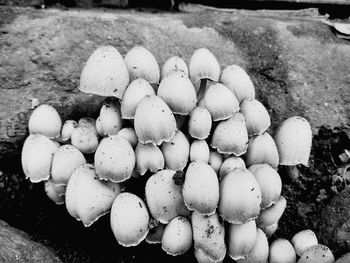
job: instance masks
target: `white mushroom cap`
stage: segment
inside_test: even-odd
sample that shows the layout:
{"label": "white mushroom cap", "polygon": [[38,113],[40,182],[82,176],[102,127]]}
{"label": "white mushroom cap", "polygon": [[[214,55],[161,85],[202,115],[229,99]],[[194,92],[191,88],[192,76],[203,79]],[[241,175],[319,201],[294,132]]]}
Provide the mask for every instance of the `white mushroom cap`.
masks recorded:
{"label": "white mushroom cap", "polygon": [[63,125],[61,131],[61,140],[63,141],[67,141],[71,139],[71,136],[73,132],[78,126],[77,122],[74,120],[66,120]]}
{"label": "white mushroom cap", "polygon": [[174,137],[176,130],[176,123],[175,118],[169,107],[167,105],[162,99],[154,95],[144,97],[136,109],[134,123],[135,131],[140,143],[152,143],[158,145],[162,143],[163,141],[168,142]]}
{"label": "white mushroom cap", "polygon": [[122,118],[125,119],[134,119],[136,109],[138,105],[146,95],[155,95],[155,92],[151,85],[144,79],[140,78],[137,78],[130,83],[125,92],[123,98],[121,102],[121,110]]}
{"label": "white mushroom cap", "polygon": [[138,139],[134,129],[132,128],[122,128],[118,133],[118,135],[124,138],[129,141],[129,142],[134,149],[138,143]]}
{"label": "white mushroom cap", "polygon": [[194,252],[194,254],[196,259],[198,263],[214,263],[214,262],[218,263],[222,263],[222,260],[217,261],[213,261],[203,250],[199,248],[197,250],[195,247]]}
{"label": "white mushroom cap", "polygon": [[161,243],[162,245],[162,249],[168,254],[174,256],[180,255],[185,253],[191,248],[192,242],[192,230],[191,225],[187,218],[180,216],[171,220],[167,226],[166,224],[163,234]]}
{"label": "white mushroom cap", "polygon": [[190,147],[190,160],[191,162],[196,161],[202,161],[206,163],[208,163],[209,162],[210,154],[209,146],[205,140],[196,140],[194,141],[193,141]]}
{"label": "white mushroom cap", "polygon": [[59,144],[43,135],[39,134],[29,135],[26,139],[23,145],[21,157],[21,161],[23,170],[25,175],[31,182],[35,183],[49,179],[53,156],[55,152],[59,147]]}
{"label": "white mushroom cap", "polygon": [[152,84],[158,84],[160,77],[160,70],[157,62],[155,58],[151,52],[145,48],[141,46],[136,46],[129,50],[124,59],[126,65],[130,76],[130,81],[139,78],[143,78]]}
{"label": "white mushroom cap", "polygon": [[143,175],[149,170],[154,173],[159,171],[163,169],[165,164],[164,157],[161,151],[157,146],[150,143],[146,144],[144,144],[138,143],[136,149],[135,148],[136,162],[136,171],[141,175]]}
{"label": "white mushroom cap", "polygon": [[98,146],[98,139],[96,134],[90,129],[86,127],[80,127],[78,126],[73,132],[71,138],[71,144],[84,154],[87,154],[95,152]]}
{"label": "white mushroom cap", "polygon": [[149,229],[149,220],[150,220],[147,208],[145,204],[142,199],[135,195],[131,193],[124,192],[117,196],[113,203],[110,217],[111,223],[111,227],[116,239],[120,245],[127,247],[133,246],[137,246],[147,236]]}
{"label": "white mushroom cap", "polygon": [[163,65],[161,71],[161,79],[163,79],[169,75],[172,71],[176,71],[178,70],[184,72],[184,74],[188,77],[189,75],[188,68],[184,60],[181,58],[177,56],[171,56]]}
{"label": "white mushroom cap", "polygon": [[50,178],[47,182],[46,180],[44,187],[45,187],[45,191],[47,195],[55,204],[59,205],[64,204],[65,200],[65,196],[66,186],[64,185],[57,185],[53,183],[51,179]]}
{"label": "white mushroom cap", "polygon": [[275,204],[261,211],[260,215],[259,216],[256,221],[258,226],[259,227],[264,228],[273,224],[277,223],[283,214],[284,211],[286,207],[287,203],[286,199],[281,195],[278,200]]}
{"label": "white mushroom cap", "polygon": [[291,241],[293,245],[298,256],[300,256],[310,247],[318,244],[318,241],[315,233],[311,230],[307,229],[308,230],[303,230],[299,232],[294,235]]}
{"label": "white mushroom cap", "polygon": [[279,127],[276,132],[275,136],[275,140],[279,155],[280,155],[280,159],[279,163],[283,165],[293,165],[302,164],[308,167],[308,162],[310,154],[312,142],[312,133],[311,128],[309,122],[305,119],[299,116],[295,116],[288,119],[283,122]]}
{"label": "white mushroom cap", "polygon": [[51,139],[59,137],[62,125],[61,119],[58,113],[55,108],[51,106],[46,104],[42,104],[35,109],[32,113],[29,119],[28,125],[29,133],[32,134],[42,134]]}
{"label": "white mushroom cap", "polygon": [[125,90],[129,82],[129,76],[127,68],[122,57],[116,48],[109,46],[102,46],[95,50],[88,59],[81,73],[79,90],[85,93],[89,93],[103,96],[116,97],[120,99],[122,98]]}
{"label": "white mushroom cap", "polygon": [[212,125],[212,120],[211,116],[209,112],[205,107],[199,106],[198,105],[191,113],[190,118],[188,124],[188,129],[189,133],[193,138],[198,139],[205,139],[209,136]]}
{"label": "white mushroom cap", "polygon": [[145,188],[145,194],[147,202],[148,207],[151,214],[154,219],[164,224],[168,223],[174,218],[178,216],[188,216],[190,212],[185,205],[182,194],[182,185],[178,183],[176,177],[177,173],[173,170],[162,170],[155,174],[150,177],[147,182]]}
{"label": "white mushroom cap", "polygon": [[106,100],[105,100],[103,105],[100,110],[99,121],[100,129],[103,137],[104,136],[109,136],[118,134],[122,127],[123,122],[121,116],[120,107],[119,103],[115,100],[112,100],[108,99]]}
{"label": "white mushroom cap", "polygon": [[221,181],[223,177],[230,172],[237,168],[246,168],[245,164],[242,158],[233,156],[226,159],[222,164],[219,171],[219,178]]}
{"label": "white mushroom cap", "polygon": [[74,171],[68,183],[66,190],[66,207],[70,215],[83,223],[85,227],[88,227],[96,221],[100,217],[106,214],[110,209],[114,200],[121,191],[119,184],[110,182],[100,181],[95,173],[93,164],[83,164]]}
{"label": "white mushroom cap", "polygon": [[221,82],[231,90],[236,96],[239,101],[240,102],[244,100],[245,99],[254,99],[255,97],[255,91],[254,86],[250,78],[246,72],[245,73],[244,69],[237,65],[229,65],[223,70],[220,78],[220,82]]}
{"label": "white mushroom cap", "polygon": [[303,253],[298,261],[298,263],[334,263],[335,260],[333,254],[329,248],[323,245],[318,244],[310,247]]}
{"label": "white mushroom cap", "polygon": [[94,119],[91,117],[84,117],[80,119],[79,119],[78,123],[78,127],[84,127],[90,129],[97,137],[98,133],[96,127],[96,123],[95,119]]}
{"label": "white mushroom cap", "polygon": [[264,226],[260,226],[260,229],[263,230],[267,237],[270,237],[277,231],[278,227],[278,222],[274,223],[272,225]]}
{"label": "white mushroom cap", "polygon": [[118,135],[114,135],[109,137],[104,138],[100,143],[96,151],[94,160],[96,168],[96,172],[99,178],[102,179],[109,180],[113,182],[122,182],[130,178],[134,169],[135,165],[135,154],[130,144],[127,140],[122,137]]}
{"label": "white mushroom cap", "polygon": [[296,263],[296,253],[291,243],[287,240],[283,238],[278,238],[271,243],[269,257],[269,263],[282,263],[280,262],[289,263]]}
{"label": "white mushroom cap", "polygon": [[217,175],[219,171],[222,164],[223,160],[222,154],[221,154],[216,151],[211,151],[210,154],[209,160],[208,162],[211,167],[212,167],[216,174],[217,172]]}

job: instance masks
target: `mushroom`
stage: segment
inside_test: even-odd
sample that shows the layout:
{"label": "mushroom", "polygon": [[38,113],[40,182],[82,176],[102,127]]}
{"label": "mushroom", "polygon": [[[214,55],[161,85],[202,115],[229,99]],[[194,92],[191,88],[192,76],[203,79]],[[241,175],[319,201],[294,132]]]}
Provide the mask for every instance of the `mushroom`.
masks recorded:
{"label": "mushroom", "polygon": [[188,130],[191,137],[197,139],[201,140],[205,139],[209,136],[212,125],[212,120],[211,116],[209,112],[205,107],[199,106],[198,106],[191,112],[189,121],[188,122]]}
{"label": "mushroom", "polygon": [[298,263],[334,263],[335,260],[333,254],[329,248],[323,245],[318,244],[313,246],[312,246],[305,250],[298,261]]}
{"label": "mushroom", "polygon": [[60,135],[62,124],[61,118],[55,108],[50,105],[42,104],[35,109],[32,113],[29,119],[28,125],[29,133],[32,134],[41,134],[51,139],[58,138]]}
{"label": "mushroom", "polygon": [[225,160],[224,161],[221,166],[219,172],[219,178],[221,181],[223,177],[230,172],[237,168],[246,168],[245,164],[242,158],[233,156],[234,157],[230,157]]}
{"label": "mushroom", "polygon": [[214,263],[214,262],[218,263],[222,263],[224,261],[218,260],[220,261],[214,261],[201,249],[194,249],[194,255],[198,263]]}
{"label": "mushroom", "polygon": [[124,192],[117,196],[114,201],[112,207],[110,217],[111,227],[116,239],[120,245],[126,247],[137,246],[141,241],[145,239],[149,231],[149,214],[146,206],[142,199],[132,193]]}
{"label": "mushroom", "polygon": [[37,183],[41,181],[45,181],[49,179],[53,156],[55,152],[60,146],[57,142],[51,140],[45,136],[40,134],[30,134],[26,139],[23,146],[21,156],[21,162],[24,173],[27,178],[33,183]]}
{"label": "mushroom", "polygon": [[188,78],[184,72],[180,71],[174,71],[163,79],[160,84],[158,88],[157,94],[170,108],[175,114],[184,115],[188,115],[196,106],[197,101],[197,97],[195,89],[189,78]]}
{"label": "mushroom", "polygon": [[168,142],[174,137],[176,130],[176,123],[175,118],[172,112],[165,102],[162,99],[155,95],[153,95],[144,97],[136,109],[134,123],[135,131],[139,141],[144,144],[148,143],[152,143],[156,145],[160,145],[163,141]]}
{"label": "mushroom", "polygon": [[215,149],[220,153],[225,154],[233,154],[237,156],[241,156],[243,154],[247,151],[248,137],[244,116],[240,113],[235,113],[232,117],[227,120],[220,122],[216,127],[213,133],[211,142],[211,146]]}
{"label": "mushroom", "polygon": [[278,227],[278,222],[272,224],[271,225],[265,226],[260,226],[260,229],[265,233],[267,237],[270,237],[277,231]]}
{"label": "mushroom", "polygon": [[155,226],[151,227],[150,228],[148,233],[145,239],[145,241],[149,244],[159,244],[162,242],[162,238],[164,230],[166,225],[158,222],[157,223]]}
{"label": "mushroom", "polygon": [[239,101],[240,102],[244,100],[245,99],[254,99],[255,97],[255,91],[254,86],[250,78],[246,72],[245,73],[244,69],[237,65],[229,65],[223,70],[220,78],[220,82],[222,83],[230,89],[236,96]]}
{"label": "mushroom", "polygon": [[282,215],[286,207],[287,202],[285,198],[281,195],[278,200],[275,204],[261,211],[260,215],[259,216],[256,221],[259,228],[264,228],[268,226],[270,226],[278,222]]}
{"label": "mushroom", "polygon": [[192,230],[191,225],[187,218],[180,216],[171,220],[167,226],[166,224],[163,234],[161,243],[162,245],[162,249],[168,254],[174,256],[180,255],[185,253],[191,248],[192,242]]}
{"label": "mushroom", "polygon": [[75,147],[71,145],[67,144],[62,146],[55,151],[52,162],[51,173],[53,183],[59,185],[67,185],[70,178],[75,169],[83,164],[85,164],[86,160],[83,154]]}
{"label": "mushroom", "polygon": [[233,224],[244,224],[258,217],[260,210],[261,200],[262,202],[261,191],[259,185],[253,174],[247,168],[237,168],[232,171],[223,177],[220,183],[220,192],[219,213],[222,218],[226,221]]}
{"label": "mushroom", "polygon": [[97,137],[98,135],[98,133],[96,127],[96,123],[95,119],[94,119],[91,117],[84,117],[80,119],[79,119],[78,123],[78,127],[84,127],[90,129]]}
{"label": "mushroom", "polygon": [[298,256],[302,256],[303,253],[309,248],[313,246],[318,244],[318,242],[317,238],[315,234],[312,230],[306,229],[308,230],[303,230],[299,232],[294,235],[291,241],[293,245]]}
{"label": "mushroom", "polygon": [[191,162],[196,161],[202,161],[206,163],[208,163],[209,162],[210,154],[209,146],[205,140],[196,140],[194,141],[193,141],[190,147],[190,160]]}
{"label": "mushroom", "polygon": [[302,164],[308,167],[308,162],[310,154],[312,142],[312,133],[311,128],[309,122],[305,119],[299,116],[295,116],[288,119],[283,122],[279,127],[276,132],[275,136],[275,140],[278,151],[280,157],[279,164],[284,165],[293,166],[298,164]]}
{"label": "mushroom", "polygon": [[248,134],[249,136],[258,135],[259,135],[266,131],[271,124],[270,118],[269,114],[267,110],[261,102],[255,99],[245,99],[241,102],[240,107],[240,109],[245,118]]}
{"label": "mushroom", "polygon": [[100,143],[95,153],[94,160],[96,168],[96,173],[100,179],[109,180],[113,182],[122,182],[130,178],[134,169],[135,165],[135,154],[130,144],[127,140],[122,137],[118,135],[112,135],[112,136],[104,138]]}
{"label": "mushroom", "polygon": [[144,144],[138,143],[136,149],[135,148],[136,164],[136,171],[141,175],[143,175],[149,170],[153,173],[157,172],[162,169],[164,168],[164,157],[161,151],[157,146],[150,143],[146,144]]}
{"label": "mushroom", "polygon": [[123,122],[121,117],[120,106],[117,100],[108,98],[110,99],[105,100],[102,107],[101,106],[99,118],[100,120],[101,132],[103,136],[109,136],[118,134],[122,127]]}
{"label": "mushroom", "polygon": [[219,185],[217,176],[214,170],[208,164],[201,161],[195,161],[191,162],[186,172],[185,179],[182,190],[182,194],[184,199],[185,204],[189,210],[195,210],[201,214],[209,215],[214,214],[219,201]]}
{"label": "mushroom", "polygon": [[211,151],[210,154],[208,164],[212,167],[216,174],[217,172],[217,175],[222,164],[223,158],[221,154],[216,151]]}
{"label": "mushroom", "polygon": [[97,136],[90,128],[78,126],[73,132],[71,138],[71,144],[84,154],[89,154],[95,152],[98,146],[98,140]]}
{"label": "mushroom", "polygon": [[63,142],[65,142],[71,139],[71,136],[74,130],[78,127],[78,123],[74,120],[66,120],[63,125],[61,131],[61,135],[60,137]]}
{"label": "mushroom", "polygon": [[137,78],[130,83],[125,92],[123,98],[121,102],[121,114],[123,119],[134,119],[135,115],[135,112],[138,105],[146,95],[155,95],[155,92],[151,85],[144,79],[140,78]]}
{"label": "mushroom", "polygon": [[257,229],[256,224],[254,219],[244,224],[229,224],[227,233],[228,237],[227,240],[228,251],[228,255],[234,260],[245,258],[253,248],[257,237]]}
{"label": "mushroom", "polygon": [[102,96],[122,98],[125,90],[129,82],[129,74],[125,62],[117,49],[111,46],[102,46],[95,50],[88,59],[81,73],[79,90],[83,92]]}
{"label": "mushroom", "polygon": [[126,139],[131,145],[134,149],[136,147],[138,143],[138,139],[134,129],[132,128],[122,128],[118,133],[118,135]]}
{"label": "mushroom", "polygon": [[50,178],[48,181],[46,181],[44,185],[45,191],[47,195],[55,204],[59,205],[64,204],[65,200],[66,185],[58,185],[54,183],[53,182]]}
{"label": "mushroom", "polygon": [[126,65],[128,70],[131,81],[138,78],[142,78],[146,80],[151,84],[158,84],[160,77],[160,70],[157,62],[155,58],[150,51],[145,48],[141,46],[136,46],[129,50],[124,59]]}
{"label": "mushroom", "polygon": [[150,177],[147,181],[145,188],[145,194],[149,210],[153,218],[163,224],[167,224],[174,218],[178,216],[188,216],[190,212],[185,205],[182,194],[182,180],[177,180],[178,175],[174,170],[170,170],[166,169],[158,172]]}
{"label": "mushroom", "polygon": [[84,164],[75,169],[69,181],[66,190],[66,198],[65,196],[66,207],[70,215],[83,223],[85,227],[89,227],[91,225],[102,216],[109,212],[114,199],[120,194],[121,190],[119,184],[105,181],[100,181],[95,173],[95,169],[93,165],[89,164]]}
{"label": "mushroom", "polygon": [[169,142],[165,142],[161,145],[161,149],[164,156],[166,166],[168,169],[177,170],[183,170],[187,164],[189,158],[190,152],[190,145],[185,135],[179,130],[178,130],[175,135]]}
{"label": "mushroom", "polygon": [[346,263],[350,262],[350,252],[347,253],[343,255],[339,258],[337,260],[335,263]]}
{"label": "mushroom", "polygon": [[283,238],[278,238],[272,242],[270,246],[269,259],[269,263],[282,263],[280,262],[287,263],[296,263],[296,253],[291,243],[287,240]]}
{"label": "mushroom", "polygon": [[163,65],[161,71],[161,78],[162,80],[174,71],[182,71],[188,78],[189,76],[188,67],[183,59],[177,56],[171,56]]}

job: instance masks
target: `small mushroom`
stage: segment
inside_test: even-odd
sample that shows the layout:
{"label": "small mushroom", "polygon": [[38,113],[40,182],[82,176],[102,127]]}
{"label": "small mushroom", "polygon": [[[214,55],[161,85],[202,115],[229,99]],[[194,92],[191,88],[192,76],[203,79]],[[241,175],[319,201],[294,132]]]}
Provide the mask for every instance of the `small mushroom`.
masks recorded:
{"label": "small mushroom", "polygon": [[281,195],[278,200],[275,204],[261,211],[260,215],[259,216],[256,221],[259,228],[264,228],[268,226],[270,226],[278,222],[282,215],[286,207],[287,203],[286,199]]}
{"label": "small mushroom", "polygon": [[47,182],[46,180],[44,187],[45,187],[45,191],[47,195],[55,204],[59,205],[64,204],[65,200],[66,185],[60,185],[54,184],[52,180],[50,178]]}
{"label": "small mushroom", "polygon": [[172,112],[165,102],[162,99],[155,95],[153,95],[144,97],[136,109],[134,123],[135,131],[139,141],[144,144],[147,143],[152,143],[159,146],[162,142],[169,142],[174,136],[177,128],[175,118]]}
{"label": "small mushroom", "polygon": [[132,193],[124,192],[117,196],[114,201],[112,207],[110,217],[111,227],[116,239],[120,245],[126,247],[137,246],[141,241],[145,239],[149,231],[149,214],[146,206],[142,199]]}
{"label": "small mushroom", "polygon": [[255,91],[254,86],[250,78],[246,72],[245,73],[244,69],[237,65],[229,65],[223,70],[220,78],[220,82],[222,83],[230,89],[236,96],[239,101],[240,102],[244,100],[245,99],[254,99],[255,97]]}
{"label": "small mushroom", "polygon": [[276,132],[275,136],[275,140],[278,151],[280,158],[279,163],[282,165],[288,165],[293,166],[298,164],[302,164],[308,167],[308,162],[310,154],[312,142],[312,133],[311,128],[309,122],[305,119],[299,116],[295,116],[288,119],[283,122],[279,127]]}
{"label": "small mushroom", "polygon": [[136,147],[138,143],[138,139],[134,129],[132,128],[122,128],[118,133],[118,135],[126,139],[131,145],[134,149]]}
{"label": "small mushroom", "polygon": [[226,221],[233,224],[243,224],[257,218],[260,212],[260,207],[262,199],[259,185],[253,174],[247,168],[236,168],[231,172],[224,176],[220,183],[220,192],[219,213],[222,218]]}
{"label": "small mushroom", "polygon": [[73,132],[71,138],[71,144],[84,154],[89,154],[95,152],[98,146],[98,140],[97,135],[88,128],[86,127],[80,127],[78,126]]}
{"label": "small mushroom", "polygon": [[145,239],[145,241],[149,244],[159,244],[162,242],[162,238],[164,230],[166,225],[158,222],[157,223],[155,226],[151,227],[150,228],[148,233]]}
{"label": "small mushroom", "polygon": [[270,246],[269,259],[269,263],[282,263],[280,262],[287,263],[296,263],[296,253],[291,243],[287,240],[283,238],[278,238],[272,242]]}
{"label": "small mushroom", "polygon": [[188,131],[192,138],[198,139],[202,140],[207,138],[209,136],[212,125],[212,120],[211,116],[209,112],[205,107],[199,106],[198,105],[191,113],[190,118],[188,124]]}
{"label": "small mushroom", "polygon": [[185,253],[191,248],[192,242],[192,230],[190,222],[184,217],[180,216],[171,220],[167,226],[166,224],[163,234],[161,243],[162,245],[162,249],[168,254],[174,256],[180,255]]}
{"label": "small mushroom", "polygon": [[223,177],[230,172],[237,168],[246,168],[245,164],[242,158],[233,156],[234,157],[230,157],[225,160],[224,161],[221,166],[219,172],[219,178],[221,181]]}
{"label": "small mushroom", "polygon": [[333,254],[329,248],[323,245],[318,244],[313,246],[312,246],[305,250],[298,261],[298,263],[334,263],[335,260]]}
{"label": "small mushroom", "polygon": [[181,58],[177,56],[171,56],[163,65],[161,71],[161,79],[163,79],[166,77],[174,71],[181,71],[188,77],[189,75],[188,68],[184,60]]}
{"label": "small mushroom", "polygon": [[272,224],[271,225],[265,226],[260,226],[260,229],[265,233],[267,237],[270,237],[277,231],[278,227],[278,222]]}
{"label": "small mushroom", "polygon": [[78,126],[77,122],[74,120],[66,120],[63,125],[61,131],[61,135],[60,137],[63,142],[70,140],[73,132]]}
{"label": "small mushroom", "polygon": [[217,175],[222,164],[223,158],[221,154],[216,151],[211,151],[210,154],[208,164],[212,167],[216,174],[217,172]]}
{"label": "small mushroom", "polygon": [[309,248],[313,246],[318,244],[318,242],[317,238],[315,234],[312,230],[306,229],[308,230],[303,230],[299,232],[294,235],[291,241],[293,245],[298,256],[302,256],[303,253]]}
{"label": "small mushroom", "polygon": [[214,262],[218,263],[222,263],[223,261],[221,260],[217,261],[213,261],[203,250],[199,248],[200,249],[194,249],[194,255],[198,263],[214,263]]}
{"label": "small mushroom", "polygon": [[154,173],[164,168],[164,157],[161,151],[157,146],[150,143],[146,144],[144,144],[138,143],[136,149],[135,148],[136,164],[136,170],[140,175],[144,175],[147,171],[148,170]]}
{"label": "small mushroom", "polygon": [[209,146],[205,140],[196,140],[194,141],[193,141],[190,147],[190,160],[191,162],[196,161],[202,161],[206,163],[208,163],[209,162],[210,154]]}
{"label": "small mushroom", "polygon": [[95,119],[94,119],[91,117],[84,117],[80,119],[79,119],[78,123],[78,127],[84,127],[90,129],[97,137],[98,135],[98,133],[96,127],[96,123]]}
{"label": "small mushroom", "polygon": [[130,178],[134,169],[135,165],[135,154],[130,144],[127,140],[122,137],[118,135],[112,135],[112,136],[104,138],[100,143],[95,153],[94,160],[96,168],[96,173],[100,179],[109,180],[113,182],[122,182]]}
{"label": "small mushroom", "polygon": [[116,100],[108,99],[106,100],[105,100],[103,105],[100,110],[100,114],[99,116],[101,128],[102,135],[105,136],[109,136],[118,134],[122,127],[123,122],[121,116],[120,107],[119,103]]}
{"label": "small mushroom", "polygon": [[59,137],[60,135],[62,124],[61,118],[55,108],[50,105],[42,104],[35,109],[32,113],[29,119],[28,125],[29,133],[32,134],[40,134],[44,135],[49,138],[52,139]]}
{"label": "small mushroom", "polygon": [[129,74],[125,62],[117,49],[111,46],[102,46],[95,50],[88,59],[81,73],[79,90],[83,92],[102,96],[122,98],[125,90],[129,82]]}

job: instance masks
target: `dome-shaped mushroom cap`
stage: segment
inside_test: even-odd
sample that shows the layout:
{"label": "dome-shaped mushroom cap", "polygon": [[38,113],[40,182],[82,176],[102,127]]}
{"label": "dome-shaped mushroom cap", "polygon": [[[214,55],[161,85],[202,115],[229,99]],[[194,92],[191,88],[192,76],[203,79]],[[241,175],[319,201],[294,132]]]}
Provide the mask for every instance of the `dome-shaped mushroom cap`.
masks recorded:
{"label": "dome-shaped mushroom cap", "polygon": [[70,178],[75,169],[85,163],[87,162],[83,154],[75,147],[71,145],[67,144],[60,147],[54,154],[52,162],[51,172],[52,180],[54,184],[60,184],[67,185]]}
{"label": "dome-shaped mushroom cap", "polygon": [[117,49],[111,46],[102,46],[95,50],[88,59],[81,74],[79,90],[85,93],[89,93],[104,96],[122,98],[125,90],[129,82],[129,76],[127,68],[123,59]]}
{"label": "dome-shaped mushroom cap", "polygon": [[235,96],[227,87],[219,83],[217,83],[210,86],[207,90],[204,96],[204,107],[209,111],[213,121],[218,121],[227,119],[231,117],[234,113],[239,111],[239,102]]}
{"label": "dome-shaped mushroom cap", "polygon": [[157,62],[155,58],[151,52],[145,48],[141,46],[136,46],[129,50],[124,59],[126,65],[128,70],[131,81],[138,78],[142,78],[146,80],[152,84],[158,84],[160,77],[160,70]]}
{"label": "dome-shaped mushroom cap", "polygon": [[35,183],[49,179],[53,156],[55,152],[59,147],[59,144],[43,135],[39,134],[29,135],[26,139],[23,145],[21,157],[21,161],[23,170],[25,175],[31,182]]}
{"label": "dome-shaped mushroom cap", "polygon": [[298,263],[334,263],[335,260],[333,254],[329,248],[323,245],[318,244],[310,247],[303,253],[298,261]]}
{"label": "dome-shaped mushroom cap", "polygon": [[300,256],[310,247],[318,244],[318,241],[315,233],[311,230],[307,229],[308,230],[304,230],[300,231],[294,235],[291,241],[293,245],[298,256]]}
{"label": "dome-shaped mushroom cap", "polygon": [[73,132],[71,138],[71,144],[84,154],[87,154],[95,152],[98,146],[98,140],[97,136],[90,128],[84,127],[80,127],[78,126]]}
{"label": "dome-shaped mushroom cap", "polygon": [[243,154],[247,151],[248,145],[248,135],[246,127],[245,122],[244,116],[240,113],[235,113],[232,117],[227,120],[220,122],[214,130],[211,142],[211,146],[215,149],[220,153],[227,154],[233,154],[239,156]]}
{"label": "dome-shaped mushroom cap", "polygon": [[196,161],[204,161],[202,162],[207,163],[209,162],[210,154],[210,150],[208,145],[206,141],[204,140],[196,140],[194,141],[193,141],[190,147],[190,160],[191,162]]}
{"label": "dome-shaped mushroom cap", "polygon": [[163,65],[161,71],[161,79],[163,79],[169,75],[173,71],[182,71],[188,78],[189,76],[188,67],[183,59],[177,56],[171,56]]}
{"label": "dome-shaped mushroom cap", "polygon": [[199,248],[197,250],[195,247],[194,251],[194,255],[198,263],[214,263],[214,262],[218,263],[222,263],[223,261],[221,260],[217,261],[213,261],[203,250]]}
{"label": "dome-shaped mushroom cap", "polygon": [[212,120],[211,116],[209,112],[205,107],[199,106],[198,105],[191,113],[190,118],[188,122],[188,131],[192,138],[199,139],[205,139],[209,136],[212,125]]}
{"label": "dome-shaped mushroom cap", "polygon": [[283,238],[279,238],[275,240],[274,240],[270,246],[269,261],[269,263],[282,263],[280,262],[287,263],[296,263],[296,253],[291,243],[287,240]]}
{"label": "dome-shaped mushroom cap", "polygon": [[245,99],[254,99],[255,97],[255,91],[254,86],[250,78],[246,72],[245,73],[244,69],[237,65],[229,65],[223,70],[220,78],[220,82],[222,83],[230,89],[236,96],[239,102],[243,101]]}
{"label": "dome-shaped mushroom cap", "polygon": [[78,127],[84,127],[90,129],[97,137],[98,133],[96,127],[96,122],[94,118],[90,117],[84,117],[80,119],[79,119],[78,123]]}
{"label": "dome-shaped mushroom cap", "polygon": [[245,164],[242,158],[238,157],[230,157],[226,159],[222,164],[219,171],[219,178],[221,181],[223,177],[230,172],[237,168],[246,168]]}
{"label": "dome-shaped mushroom cap", "polygon": [[269,114],[267,110],[261,102],[255,99],[245,99],[241,102],[240,107],[240,109],[245,118],[246,122],[246,124],[249,136],[255,135],[259,135],[266,131],[270,125],[271,123]]}
{"label": "dome-shaped mushroom cap", "polygon": [[145,204],[142,199],[135,195],[131,193],[124,192],[117,196],[113,203],[110,216],[111,226],[113,232],[119,244],[126,247],[137,246],[147,236],[149,229],[149,220],[150,220],[147,208]]}
{"label": "dome-shaped mushroom cap", "polygon": [[104,138],[100,143],[96,151],[94,159],[96,168],[96,172],[99,178],[102,179],[109,180],[113,182],[121,182],[126,180],[130,178],[132,174],[133,170],[135,166],[135,154],[130,144],[127,140],[122,137],[118,135],[114,135],[109,137]]}
{"label": "dome-shaped mushroom cap", "polygon": [[308,162],[310,154],[312,142],[312,131],[309,122],[305,119],[299,116],[295,116],[288,119],[283,122],[279,127],[276,132],[275,136],[275,140],[278,151],[280,158],[279,164],[283,165],[293,165],[302,164],[308,167]]}
{"label": "dome-shaped mushroom cap", "polygon": [[135,148],[138,142],[138,139],[134,129],[132,128],[122,128],[118,133],[118,135],[124,138],[129,141],[129,142],[133,148]]}
{"label": "dome-shaped mushroom cap", "polygon": [[223,177],[220,183],[220,195],[219,208],[218,210],[221,217],[226,221],[235,224],[243,224],[258,217],[260,211],[261,197],[261,191],[259,185],[254,176],[247,168],[238,168]]}
{"label": "dome-shaped mushroom cap", "polygon": [[109,136],[118,134],[122,127],[123,121],[122,122],[120,107],[119,102],[114,99],[109,98],[104,101],[103,105],[100,110],[99,121],[100,121],[99,126],[100,124],[101,131],[103,136]]}
{"label": "dome-shaped mushroom cap", "polygon": [[83,164],[74,171],[68,183],[66,190],[66,196],[65,200],[67,209],[70,215],[83,223],[85,227],[88,227],[109,211],[115,198],[120,194],[121,190],[119,184],[114,183],[107,181],[101,181],[96,177],[94,166],[90,164]]}
{"label": "dome-shaped mushroom cap", "polygon": [[183,71],[174,71],[163,79],[160,84],[158,88],[157,94],[163,101],[167,103],[167,104],[174,113],[183,115],[187,115],[195,108],[197,101],[197,95],[194,87],[190,80]]}
{"label": "dome-shaped mushroom cap", "polygon": [[212,167],[216,174],[218,174],[218,173],[223,161],[223,157],[222,154],[221,154],[216,151],[211,151],[210,154],[208,164]]}
{"label": "dome-shaped mushroom cap", "polygon": [[162,99],[155,95],[151,95],[144,98],[137,107],[135,114],[134,125],[136,134],[140,142],[144,144],[149,143],[160,145],[163,141],[168,142],[174,137],[176,130],[176,123],[175,118],[172,112],[165,102]]}
{"label": "dome-shaped mushroom cap", "polygon": [[174,256],[180,255],[185,253],[191,248],[192,242],[192,230],[191,225],[187,218],[180,216],[171,220],[167,226],[166,224],[163,234],[161,243],[162,245],[162,249],[168,254]]}
{"label": "dome-shaped mushroom cap", "polygon": [[141,175],[143,175],[149,170],[153,173],[157,172],[162,169],[164,168],[164,157],[160,149],[155,145],[151,143],[145,144],[138,143],[136,149],[135,148],[136,162],[136,171]]}
{"label": "dome-shaped mushroom cap", "polygon": [[261,211],[260,215],[259,216],[256,221],[258,226],[259,227],[263,228],[271,225],[278,222],[282,215],[286,207],[287,203],[286,199],[281,195],[278,200],[275,204]]}
{"label": "dome-shaped mushroom cap", "polygon": [[220,75],[220,70],[221,72],[220,66],[216,58],[213,54],[212,52],[205,48],[200,48],[196,50],[195,50],[190,60],[189,65],[189,72],[192,83],[195,83],[202,79],[208,79],[215,82],[219,81]]}
{"label": "dome-shaped mushroom cap", "polygon": [[71,136],[74,130],[78,127],[78,123],[74,120],[66,120],[63,125],[61,131],[61,139],[63,142],[67,141],[71,139]]}
{"label": "dome-shaped mushroom cap", "polygon": [[132,81],[127,88],[124,94],[123,98],[121,102],[121,110],[122,118],[125,119],[134,119],[136,109],[138,105],[146,95],[155,95],[155,92],[151,85],[144,79],[140,78],[139,78]]}
{"label": "dome-shaped mushroom cap", "polygon": [[343,255],[339,258],[338,259],[335,263],[349,263],[350,261],[350,252],[347,253]]}
{"label": "dome-shaped mushroom cap", "polygon": [[64,185],[57,185],[52,182],[53,181],[49,179],[49,180],[45,182],[44,188],[47,195],[55,204],[59,205],[64,204],[65,200],[65,196],[66,186]]}
{"label": "dome-shaped mushroom cap", "polygon": [[165,224],[169,223],[172,219],[178,216],[187,216],[191,213],[185,206],[182,194],[182,185],[176,182],[176,172],[172,170],[165,169],[151,176],[148,180],[145,187],[145,194],[149,210],[153,218],[162,223]]}
{"label": "dome-shaped mushroom cap", "polygon": [[35,109],[32,113],[29,119],[28,125],[29,133],[32,134],[40,134],[44,135],[49,138],[56,138],[60,136],[61,126],[62,128],[62,122],[60,117],[58,113],[55,108],[51,106],[46,104],[42,104]]}

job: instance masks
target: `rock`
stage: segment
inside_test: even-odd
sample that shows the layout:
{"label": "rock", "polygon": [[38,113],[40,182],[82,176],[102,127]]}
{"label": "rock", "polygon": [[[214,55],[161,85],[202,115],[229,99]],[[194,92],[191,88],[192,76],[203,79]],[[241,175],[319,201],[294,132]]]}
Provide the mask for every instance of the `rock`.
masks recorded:
{"label": "rock", "polygon": [[12,227],[5,222],[0,219],[0,262],[6,263],[10,263],[14,262],[19,263],[60,263],[61,261],[54,254],[54,253],[44,246],[31,240],[27,234],[17,229]]}

